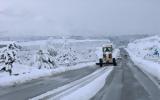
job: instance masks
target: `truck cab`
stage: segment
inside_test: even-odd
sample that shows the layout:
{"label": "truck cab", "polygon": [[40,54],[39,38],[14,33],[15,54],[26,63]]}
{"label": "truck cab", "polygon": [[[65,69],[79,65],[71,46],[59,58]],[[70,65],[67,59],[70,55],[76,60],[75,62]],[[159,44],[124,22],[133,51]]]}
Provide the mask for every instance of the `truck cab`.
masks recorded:
{"label": "truck cab", "polygon": [[117,59],[113,58],[112,54],[113,56],[112,52],[113,54],[113,45],[111,44],[105,44],[107,45],[103,45],[101,49],[102,55],[99,59],[99,63],[97,63],[95,64],[100,65],[101,68],[103,65],[107,65],[112,64],[115,66],[118,64],[116,64],[116,60]]}

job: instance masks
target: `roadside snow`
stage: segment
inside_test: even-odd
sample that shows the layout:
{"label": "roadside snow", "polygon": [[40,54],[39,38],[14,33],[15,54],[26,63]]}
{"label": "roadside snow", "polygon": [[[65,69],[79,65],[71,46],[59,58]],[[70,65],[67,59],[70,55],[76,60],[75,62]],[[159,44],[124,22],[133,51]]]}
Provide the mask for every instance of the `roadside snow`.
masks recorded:
{"label": "roadside snow", "polygon": [[94,95],[96,95],[97,92],[105,85],[106,79],[112,70],[112,68],[110,69],[102,75],[93,81],[86,85],[82,87],[68,95],[61,98],[60,100],[87,100],[91,99]]}
{"label": "roadside snow", "polygon": [[160,37],[158,36],[152,36],[154,37],[143,38],[145,39],[140,39],[128,44],[127,50],[132,59],[134,63],[144,71],[148,73],[157,80],[160,81]]}
{"label": "roadside snow", "polygon": [[40,95],[30,99],[28,100],[87,100],[93,97],[104,85],[106,81],[106,79],[110,73],[113,69],[113,66],[112,68],[111,66],[106,68],[106,67],[101,68],[90,74],[80,79],[65,85],[61,87],[59,87],[56,89],[52,90]]}
{"label": "roadside snow", "polygon": [[159,81],[160,79],[160,64],[153,62],[154,61],[145,60],[142,58],[135,56],[131,51],[127,50],[131,58],[135,64],[143,70],[147,72],[151,75],[158,79]]}
{"label": "roadside snow", "polygon": [[[55,69],[46,69],[40,70],[35,67],[32,67],[18,64],[14,64],[13,74],[16,74],[12,76],[8,76],[10,75],[6,72],[1,72],[0,75],[0,87],[9,86],[10,86],[23,83],[29,81],[34,80],[32,79],[37,79],[37,78],[49,76],[60,73],[65,72],[70,70],[74,70],[82,68],[92,66],[96,64],[93,62],[87,62],[89,63],[84,63],[78,64],[74,66],[67,66],[69,67],[62,66]],[[18,75],[19,74],[21,75]]]}
{"label": "roadside snow", "polygon": [[119,49],[114,49],[113,54],[113,58],[117,58],[116,59],[120,57],[120,49],[118,48]]}

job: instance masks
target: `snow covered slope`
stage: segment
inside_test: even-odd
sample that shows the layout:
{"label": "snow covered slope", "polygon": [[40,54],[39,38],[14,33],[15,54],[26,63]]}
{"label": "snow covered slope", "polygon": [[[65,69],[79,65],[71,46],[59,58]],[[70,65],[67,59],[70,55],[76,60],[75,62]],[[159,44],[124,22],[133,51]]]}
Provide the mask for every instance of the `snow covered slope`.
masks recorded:
{"label": "snow covered slope", "polygon": [[139,56],[142,57],[146,59],[150,59],[151,61],[151,59],[155,60],[155,61],[160,59],[160,55],[159,57],[160,51],[160,37],[158,36],[154,36],[152,37],[151,37],[143,39],[137,40],[132,43],[131,42],[128,46],[128,50],[129,49],[137,55],[135,56]]}
{"label": "snow covered slope", "polygon": [[152,76],[157,80],[160,80],[160,37],[158,36],[152,36],[154,37],[150,37],[142,39],[137,40],[131,43],[129,43],[127,50],[129,53],[132,59],[135,63],[136,64],[144,71],[148,73]]}

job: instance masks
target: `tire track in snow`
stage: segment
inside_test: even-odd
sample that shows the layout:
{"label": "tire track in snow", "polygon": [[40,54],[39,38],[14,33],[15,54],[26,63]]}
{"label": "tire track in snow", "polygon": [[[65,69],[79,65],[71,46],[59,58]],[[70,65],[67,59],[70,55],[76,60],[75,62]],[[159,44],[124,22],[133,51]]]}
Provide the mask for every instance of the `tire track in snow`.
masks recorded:
{"label": "tire track in snow", "polygon": [[79,80],[75,81],[71,83],[58,88],[51,91],[45,93],[39,96],[35,97],[29,100],[46,100],[50,99],[55,100],[56,98],[56,100],[61,98],[62,97],[66,95],[68,95],[80,88],[88,84],[93,81],[97,78],[104,74],[106,71],[112,70],[112,67],[108,68],[109,67],[103,67],[89,75]]}

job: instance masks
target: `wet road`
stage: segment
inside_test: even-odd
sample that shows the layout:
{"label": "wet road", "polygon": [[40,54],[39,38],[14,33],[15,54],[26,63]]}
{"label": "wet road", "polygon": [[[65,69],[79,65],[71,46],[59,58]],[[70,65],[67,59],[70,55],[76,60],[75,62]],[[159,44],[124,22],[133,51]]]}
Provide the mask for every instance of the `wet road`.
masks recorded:
{"label": "wet road", "polygon": [[29,82],[29,83],[22,84],[14,87],[2,88],[0,88],[0,100],[29,100],[27,99],[32,98],[34,97],[42,94],[46,92],[57,88],[58,87],[60,87],[74,81],[82,78],[92,73],[99,68],[97,67],[99,66],[89,66],[91,67],[87,67],[82,69],[71,71],[65,72],[58,75],[50,76],[52,77],[43,78]]}
{"label": "wet road", "polygon": [[136,66],[134,64],[131,60],[127,52],[123,49],[121,49],[121,54],[122,58],[119,62],[119,65],[115,67],[115,68],[110,76],[106,81],[106,85],[101,89],[99,93],[97,93],[95,97],[92,98],[92,100],[160,100],[160,91],[158,88],[145,74]]}

